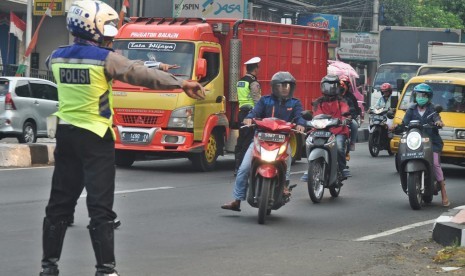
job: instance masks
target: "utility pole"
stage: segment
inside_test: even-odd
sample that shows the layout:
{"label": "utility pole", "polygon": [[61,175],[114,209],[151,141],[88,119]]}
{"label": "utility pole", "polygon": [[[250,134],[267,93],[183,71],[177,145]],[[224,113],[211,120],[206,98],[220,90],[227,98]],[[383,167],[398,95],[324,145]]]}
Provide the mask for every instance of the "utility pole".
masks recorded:
{"label": "utility pole", "polygon": [[373,15],[372,26],[372,30],[373,32],[377,32],[379,27],[378,25],[379,15],[379,0],[374,0],[373,9]]}
{"label": "utility pole", "polygon": [[[32,33],[32,12],[33,0],[28,0],[27,3],[27,12],[26,31],[26,37],[25,46],[24,50],[26,51],[31,41]],[[28,77],[30,76],[30,56],[28,56],[25,62],[26,66],[25,76]],[[21,56],[20,61],[21,64],[23,62],[23,58]]]}

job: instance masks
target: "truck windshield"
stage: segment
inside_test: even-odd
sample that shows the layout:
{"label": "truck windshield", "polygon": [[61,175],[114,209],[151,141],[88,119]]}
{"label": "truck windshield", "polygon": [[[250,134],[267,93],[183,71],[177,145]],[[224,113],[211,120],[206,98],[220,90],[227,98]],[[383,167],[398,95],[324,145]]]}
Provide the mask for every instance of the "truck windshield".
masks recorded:
{"label": "truck windshield", "polygon": [[[443,108],[443,112],[465,112],[465,86],[452,84],[436,83],[427,83],[433,89],[433,94],[432,103],[435,105],[441,105]],[[419,83],[409,84],[406,91],[401,100],[401,104],[398,108],[405,110],[413,103],[413,98],[411,97],[413,89]]]}
{"label": "truck windshield", "polygon": [[113,48],[116,52],[121,54],[131,60],[137,60],[157,62],[173,65],[178,65],[180,68],[174,68],[169,70],[170,73],[185,80],[191,79],[193,70],[194,48],[194,44],[186,42],[160,41],[137,41],[115,40],[113,44]]}
{"label": "truck windshield", "polygon": [[397,89],[397,79],[404,79],[406,84],[412,77],[416,75],[417,71],[420,66],[418,65],[411,65],[389,64],[381,65],[378,69],[375,77],[374,84],[374,88],[378,90],[382,83],[390,83],[393,89]]}

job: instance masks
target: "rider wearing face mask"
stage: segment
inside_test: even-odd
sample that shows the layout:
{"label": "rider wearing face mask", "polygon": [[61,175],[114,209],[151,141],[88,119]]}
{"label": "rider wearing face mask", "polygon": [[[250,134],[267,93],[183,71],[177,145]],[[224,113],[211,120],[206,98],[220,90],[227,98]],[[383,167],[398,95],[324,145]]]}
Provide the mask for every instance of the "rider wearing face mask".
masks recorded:
{"label": "rider wearing face mask", "polygon": [[[414,87],[412,95],[414,103],[407,110],[402,122],[403,126],[408,126],[409,122],[413,120],[419,120],[422,124],[426,124],[432,122],[437,126],[443,127],[444,125],[439,114],[433,114],[435,111],[434,105],[430,102],[433,96],[433,92],[430,86],[422,82]],[[431,139],[433,146],[434,166],[433,166],[436,178],[436,181],[440,183],[442,200],[442,204],[446,207],[450,205],[445,188],[445,183],[443,173],[440,162],[440,154],[443,148],[443,142],[440,136],[437,128],[425,128],[424,131]]]}

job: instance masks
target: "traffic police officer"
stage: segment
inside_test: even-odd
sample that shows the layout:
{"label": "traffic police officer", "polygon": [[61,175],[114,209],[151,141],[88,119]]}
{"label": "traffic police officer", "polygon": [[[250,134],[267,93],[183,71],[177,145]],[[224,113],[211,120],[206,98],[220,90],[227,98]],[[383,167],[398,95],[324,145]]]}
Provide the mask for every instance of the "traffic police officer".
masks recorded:
{"label": "traffic police officer", "polygon": [[43,251],[41,276],[55,276],[59,274],[57,262],[60,258],[64,238],[68,224],[68,219],[73,215],[76,202],[84,185],[87,192],[86,200],[90,222],[88,227],[96,259],[96,276],[118,275],[115,269],[114,242],[114,220],[116,216],[113,207],[115,185],[114,144],[115,135],[112,128],[112,118],[113,112],[111,83],[113,79],[154,89],[172,89],[181,88],[189,96],[196,99],[204,99],[204,88],[196,82],[187,82],[160,70],[155,70],[145,67],[142,61],[132,61],[110,49],[101,47],[105,37],[113,37],[117,34],[116,23],[119,14],[108,5],[100,1],[80,0],[71,4],[67,16],[67,28],[74,37],[74,44],[56,49],[48,59],[47,64],[52,70],[58,87],[59,111],[55,114],[59,119],[56,133],[55,164],[52,180],[51,192],[43,224]]}
{"label": "traffic police officer", "polygon": [[[237,82],[237,89],[239,106],[238,121],[240,124],[253,108],[260,98],[261,96],[261,90],[260,85],[257,79],[257,76],[261,59],[258,57],[254,57],[245,62],[247,74]],[[236,173],[243,159],[244,155],[247,150],[249,145],[253,138],[253,130],[250,128],[240,128],[235,150],[235,171]]]}

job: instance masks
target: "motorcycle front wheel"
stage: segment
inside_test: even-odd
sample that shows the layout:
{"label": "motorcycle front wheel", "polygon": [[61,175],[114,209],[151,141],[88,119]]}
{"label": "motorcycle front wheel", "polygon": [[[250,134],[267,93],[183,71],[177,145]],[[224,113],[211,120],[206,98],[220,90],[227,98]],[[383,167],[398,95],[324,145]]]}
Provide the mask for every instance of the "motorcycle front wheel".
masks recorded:
{"label": "motorcycle front wheel", "polygon": [[308,177],[308,192],[311,199],[313,203],[319,203],[323,196],[324,192],[325,170],[325,162],[322,158],[318,158],[320,159],[313,160],[309,162]]}
{"label": "motorcycle front wheel", "polygon": [[258,197],[258,223],[260,224],[264,224],[265,222],[266,215],[268,214],[268,205],[270,192],[271,184],[271,179],[260,177],[259,176],[259,181],[262,181],[262,184],[260,194]]}
{"label": "motorcycle front wheel", "polygon": [[407,184],[409,201],[410,205],[413,210],[417,210],[421,209],[421,202],[422,198],[421,191],[421,171],[417,171],[417,172],[408,173],[407,178]]}
{"label": "motorcycle front wheel", "polygon": [[376,130],[369,134],[368,144],[369,150],[369,151],[372,157],[377,157],[379,154],[380,148],[379,150],[379,145],[377,144],[379,132]]}

